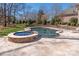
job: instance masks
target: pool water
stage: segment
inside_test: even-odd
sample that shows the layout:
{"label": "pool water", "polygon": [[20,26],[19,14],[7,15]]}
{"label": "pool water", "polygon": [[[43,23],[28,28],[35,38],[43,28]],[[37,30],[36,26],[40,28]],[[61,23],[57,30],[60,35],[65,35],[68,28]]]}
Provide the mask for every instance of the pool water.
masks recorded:
{"label": "pool water", "polygon": [[37,31],[39,35],[40,36],[45,38],[46,36],[48,38],[57,37],[59,34],[56,33],[57,30],[45,28],[39,27],[34,27],[36,28],[31,28],[32,31]]}
{"label": "pool water", "polygon": [[22,36],[31,35],[33,33],[29,31],[24,32],[26,31],[22,32],[17,32],[13,34],[17,36]]}

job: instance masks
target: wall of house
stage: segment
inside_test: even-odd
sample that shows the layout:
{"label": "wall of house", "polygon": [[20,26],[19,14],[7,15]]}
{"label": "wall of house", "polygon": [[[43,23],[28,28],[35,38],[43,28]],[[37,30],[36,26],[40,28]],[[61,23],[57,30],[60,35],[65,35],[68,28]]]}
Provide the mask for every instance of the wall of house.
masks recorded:
{"label": "wall of house", "polygon": [[62,17],[62,21],[65,22],[69,22],[69,20],[73,17],[77,18],[77,15],[73,15],[75,16],[66,16]]}

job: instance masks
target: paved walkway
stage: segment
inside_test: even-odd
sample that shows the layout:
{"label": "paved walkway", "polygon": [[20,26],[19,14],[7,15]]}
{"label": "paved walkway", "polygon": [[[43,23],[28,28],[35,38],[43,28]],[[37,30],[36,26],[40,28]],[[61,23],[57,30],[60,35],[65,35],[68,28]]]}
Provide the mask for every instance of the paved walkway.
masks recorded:
{"label": "paved walkway", "polygon": [[69,55],[73,56],[71,55],[75,56],[79,56],[79,40],[77,39],[78,40],[74,39],[62,39],[48,38],[42,38],[39,40],[35,42],[27,43],[15,43],[9,42],[7,38],[0,38],[0,55],[3,55],[8,56],[6,55],[11,56],[71,56]]}

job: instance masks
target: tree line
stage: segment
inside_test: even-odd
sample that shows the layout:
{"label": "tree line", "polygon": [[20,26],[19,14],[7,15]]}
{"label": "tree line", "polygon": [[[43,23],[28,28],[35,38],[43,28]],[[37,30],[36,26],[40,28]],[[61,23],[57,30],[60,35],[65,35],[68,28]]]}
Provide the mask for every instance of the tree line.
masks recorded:
{"label": "tree line", "polygon": [[[28,5],[24,3],[25,4],[19,3],[0,3],[0,22],[3,26],[7,27],[6,26],[13,24],[20,23],[25,23],[32,24],[30,23],[43,24],[44,25],[50,21],[48,21],[51,15],[52,17],[50,23],[53,24],[61,24],[61,19],[57,18],[56,15],[59,15],[62,11],[62,6],[59,4],[53,4],[51,7],[51,13],[48,9],[44,8],[47,6],[42,5],[40,6],[38,12],[35,11],[37,10],[32,10],[34,8],[33,7]],[[72,22],[76,22],[78,21],[74,21],[74,20],[70,22],[74,23]],[[31,13],[31,10],[33,11]]]}

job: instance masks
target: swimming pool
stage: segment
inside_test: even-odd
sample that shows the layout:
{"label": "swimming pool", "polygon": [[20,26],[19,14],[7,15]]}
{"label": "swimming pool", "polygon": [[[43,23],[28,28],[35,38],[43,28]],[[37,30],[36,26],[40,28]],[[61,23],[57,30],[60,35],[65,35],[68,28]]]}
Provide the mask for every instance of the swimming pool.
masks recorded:
{"label": "swimming pool", "polygon": [[49,38],[56,37],[60,34],[56,33],[57,30],[53,29],[44,28],[40,27],[35,27],[30,29],[33,31],[37,31],[39,36],[44,37],[45,39],[45,37]]}

